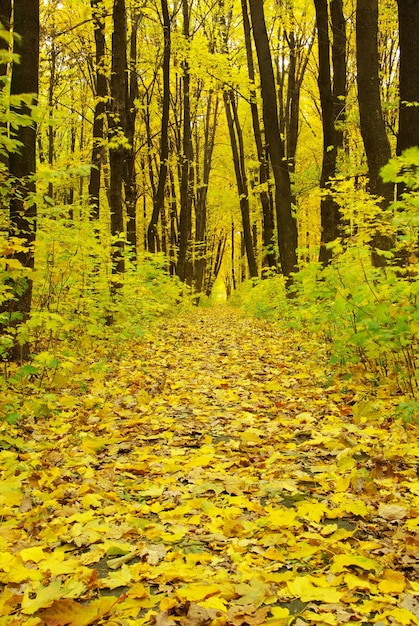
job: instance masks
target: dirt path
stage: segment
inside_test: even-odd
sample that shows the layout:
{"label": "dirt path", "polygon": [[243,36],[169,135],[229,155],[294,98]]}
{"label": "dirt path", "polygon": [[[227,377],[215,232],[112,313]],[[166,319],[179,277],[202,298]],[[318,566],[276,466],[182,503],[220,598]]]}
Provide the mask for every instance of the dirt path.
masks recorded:
{"label": "dirt path", "polygon": [[111,624],[205,625],[310,624],[418,624],[419,492],[416,433],[389,419],[389,403],[384,397],[367,398],[356,382],[333,379],[320,345],[301,334],[247,319],[227,308],[197,311],[177,321],[166,321],[155,336],[139,344],[122,344],[112,354],[96,353],[60,390],[50,391],[50,409],[39,419],[15,430],[16,440],[1,452],[3,523],[0,527],[0,580],[5,586],[0,602],[0,624]]}

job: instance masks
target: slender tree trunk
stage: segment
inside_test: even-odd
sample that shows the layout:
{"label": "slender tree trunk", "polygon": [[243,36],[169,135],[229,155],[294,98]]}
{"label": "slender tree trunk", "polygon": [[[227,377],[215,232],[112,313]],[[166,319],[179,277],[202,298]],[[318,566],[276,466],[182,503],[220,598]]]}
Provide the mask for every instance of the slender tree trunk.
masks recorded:
{"label": "slender tree trunk", "polygon": [[103,157],[103,145],[106,109],[106,103],[108,96],[108,85],[105,73],[105,53],[106,49],[104,15],[104,8],[101,0],[90,0],[94,22],[96,85],[96,101],[93,124],[93,142],[91,159],[92,165],[90,175],[88,192],[92,219],[98,220],[100,212],[100,193],[101,173]]}
{"label": "slender tree trunk", "polygon": [[[55,28],[53,27],[51,35],[51,40],[49,64],[50,70],[48,92],[48,114],[49,120],[48,131],[48,166],[52,169],[54,163],[55,149],[55,129],[53,124],[54,112],[54,95],[56,84],[56,79],[57,51],[55,41]],[[49,181],[48,188],[48,196],[52,199],[54,194],[53,183]]]}
{"label": "slender tree trunk", "polygon": [[259,192],[262,210],[262,243],[263,249],[262,266],[272,268],[276,267],[276,257],[274,249],[274,219],[272,202],[272,198],[267,187],[269,178],[269,168],[266,151],[263,144],[262,133],[259,114],[255,84],[255,72],[251,40],[251,28],[247,4],[247,0],[241,0],[244,34],[246,50],[248,73],[251,87],[250,92],[250,103],[252,119],[253,131],[259,164],[259,183],[263,189]]}
{"label": "slender tree trunk", "polygon": [[335,131],[335,141],[337,152],[344,147],[344,125],[346,117],[347,75],[346,46],[347,42],[346,35],[346,22],[343,11],[343,0],[331,0],[330,5],[330,9],[333,39],[332,48],[333,82],[333,95],[334,109]]}
{"label": "slender tree trunk", "polygon": [[249,0],[249,4],[259,68],[263,106],[263,115],[265,130],[265,137],[273,171],[275,183],[275,198],[277,218],[278,238],[282,271],[287,280],[289,286],[292,282],[292,273],[297,270],[297,248],[298,242],[297,223],[293,210],[293,206],[289,172],[285,159],[284,148],[280,132],[277,105],[276,90],[271,55],[266,27],[263,4],[260,0]]}
{"label": "slender tree trunk", "polygon": [[[182,78],[183,92],[183,127],[181,165],[180,200],[179,231],[179,246],[177,264],[177,275],[181,280],[190,284],[192,283],[192,263],[190,257],[190,241],[192,233],[192,215],[193,181],[194,176],[193,169],[193,151],[191,121],[190,84],[190,73],[188,61],[185,59],[182,64],[183,74]],[[183,20],[183,34],[186,41],[189,41],[190,35],[190,26],[189,5],[188,0],[182,0]]]}
{"label": "slender tree trunk", "polygon": [[[0,64],[0,89],[6,89],[8,70],[9,72],[8,53],[10,46],[10,42],[4,39],[0,39],[0,53],[5,54],[5,57]],[[6,32],[10,32],[10,28],[12,8],[11,0],[0,0],[0,22]],[[4,154],[0,154],[0,167],[4,167],[7,172],[8,165],[8,156],[6,150]],[[0,210],[9,211],[8,198],[2,197],[0,200]],[[7,122],[1,122],[0,126],[7,137]]]}
{"label": "slender tree trunk", "polygon": [[214,147],[218,116],[219,102],[218,95],[210,91],[208,95],[204,131],[203,159],[202,176],[197,189],[196,198],[195,241],[196,258],[194,265],[194,283],[195,289],[198,294],[202,291],[207,260],[207,195]]}
{"label": "slender tree trunk", "polygon": [[234,94],[231,90],[223,93],[226,114],[233,157],[233,162],[234,166],[241,213],[245,247],[250,277],[258,277],[258,269],[253,246],[252,235],[247,177],[246,171],[242,132],[237,113],[237,107]]}
{"label": "slender tree trunk", "polygon": [[127,240],[133,260],[135,261],[137,257],[137,193],[136,174],[135,127],[136,123],[138,91],[137,68],[137,49],[138,27],[140,16],[135,13],[132,18],[130,49],[129,86],[128,99],[126,117],[126,134],[129,146],[127,147],[125,160],[124,179],[125,200],[127,217]]}
{"label": "slender tree trunk", "polygon": [[332,252],[326,245],[338,237],[340,217],[339,209],[330,190],[330,181],[335,176],[337,152],[335,126],[335,102],[333,97],[330,58],[329,18],[328,5],[328,0],[315,0],[318,41],[319,71],[318,82],[322,115],[323,139],[323,156],[320,186],[323,191],[321,202],[321,225],[322,233],[319,259],[325,266],[331,261]]}
{"label": "slender tree trunk", "polygon": [[160,142],[160,163],[157,189],[153,196],[153,210],[147,232],[148,250],[153,253],[157,251],[157,226],[159,217],[163,207],[165,194],[165,188],[168,170],[169,144],[168,136],[169,120],[170,96],[170,68],[171,46],[171,28],[167,0],[161,0],[163,23],[163,30],[164,46],[162,70],[163,70],[163,91],[162,112]]}
{"label": "slender tree trunk", "polygon": [[380,95],[378,46],[378,0],[357,0],[356,29],[357,51],[357,73],[358,95],[361,131],[368,163],[369,177],[369,189],[372,194],[383,197],[387,204],[392,198],[392,187],[382,181],[379,173],[382,166],[386,164],[391,156],[390,144],[386,132],[382,110]]}
{"label": "slender tree trunk", "polygon": [[[36,171],[36,123],[32,121],[32,125],[20,125],[14,133],[15,138],[21,143],[21,147],[9,154],[9,175],[16,180],[15,191],[10,201],[10,236],[18,238],[23,244],[26,250],[15,252],[14,257],[29,271],[34,268],[34,245],[36,234],[36,223],[37,211],[33,195],[36,191],[33,177]],[[20,55],[20,63],[13,63],[11,85],[11,95],[16,96],[32,93],[36,104],[38,89],[39,55],[39,0],[15,0],[14,5],[13,26],[14,32],[20,34],[20,39],[14,42],[14,52]],[[32,302],[32,280],[30,276],[20,281],[15,281],[13,285],[14,299],[6,302],[6,310],[10,316],[10,326],[15,327],[29,318]],[[16,361],[28,359],[30,347],[28,341],[22,344],[16,339],[9,352],[10,359]],[[32,110],[26,105],[16,106],[16,112],[29,116]]]}
{"label": "slender tree trunk", "polygon": [[[380,198],[383,208],[389,205],[393,198],[393,185],[383,181],[380,175],[380,170],[389,160],[391,156],[390,144],[387,136],[381,103],[380,93],[378,43],[378,0],[357,0],[356,19],[357,69],[358,98],[360,118],[360,127],[368,164],[369,192]],[[384,266],[385,260],[375,251],[378,249],[387,250],[392,247],[392,241],[388,238],[377,233],[373,238],[372,245],[372,259],[375,266]]]}
{"label": "slender tree trunk", "polygon": [[397,139],[397,154],[399,155],[406,149],[412,146],[419,146],[419,24],[419,2],[415,0],[398,0],[399,42],[400,51],[399,108],[399,127]]}
{"label": "slender tree trunk", "polygon": [[113,278],[111,291],[114,296],[121,285],[121,276],[125,270],[124,255],[124,215],[122,195],[126,152],[126,116],[128,95],[127,90],[126,20],[125,0],[114,0],[113,13],[113,20],[114,28],[112,38],[111,97],[110,108],[108,112],[110,179],[110,198],[112,249],[112,270]]}

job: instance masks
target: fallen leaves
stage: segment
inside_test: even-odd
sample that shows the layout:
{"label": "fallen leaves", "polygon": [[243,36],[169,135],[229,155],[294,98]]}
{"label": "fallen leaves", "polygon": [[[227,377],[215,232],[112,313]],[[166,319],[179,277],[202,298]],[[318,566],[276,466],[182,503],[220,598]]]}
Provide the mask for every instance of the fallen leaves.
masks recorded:
{"label": "fallen leaves", "polygon": [[[389,397],[362,399],[363,389],[358,381],[339,389],[339,377],[332,378],[320,345],[303,335],[242,318],[228,309],[198,311],[180,321],[172,320],[141,344],[127,342],[115,358],[105,363],[99,354],[58,393],[34,398],[38,418],[31,417],[29,398],[27,419],[15,425],[4,425],[0,437],[0,501],[3,519],[0,529],[0,625],[79,626],[110,621],[111,625],[215,626],[331,624],[419,624],[419,484],[416,473],[419,451],[415,428],[388,421]],[[39,415],[39,405],[49,408]]]}

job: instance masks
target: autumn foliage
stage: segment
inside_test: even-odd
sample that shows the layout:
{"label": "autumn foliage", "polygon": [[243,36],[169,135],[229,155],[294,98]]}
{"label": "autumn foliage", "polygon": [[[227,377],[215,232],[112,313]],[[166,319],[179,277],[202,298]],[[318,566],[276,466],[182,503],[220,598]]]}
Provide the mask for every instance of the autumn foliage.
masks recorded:
{"label": "autumn foliage", "polygon": [[278,324],[250,320],[229,307],[202,309],[160,323],[142,340],[125,340],[117,346],[105,341],[86,353],[84,362],[67,365],[67,375],[51,373],[42,392],[37,374],[22,376],[20,389],[16,381],[3,396],[11,403],[15,394],[26,395],[19,422],[13,426],[4,421],[1,433],[2,507],[0,576],[3,588],[0,604],[3,624],[89,625],[94,623],[184,625],[330,624],[357,623],[414,624],[418,622],[417,596],[417,458],[419,454],[416,426],[395,418],[395,402],[385,384],[374,389],[358,367],[350,375],[328,365],[324,344]]}

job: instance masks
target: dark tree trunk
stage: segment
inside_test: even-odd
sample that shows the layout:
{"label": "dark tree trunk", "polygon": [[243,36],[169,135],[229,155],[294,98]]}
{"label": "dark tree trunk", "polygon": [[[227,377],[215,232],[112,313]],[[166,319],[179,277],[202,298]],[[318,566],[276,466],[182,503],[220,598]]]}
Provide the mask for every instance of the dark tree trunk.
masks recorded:
{"label": "dark tree trunk", "polygon": [[285,158],[283,142],[280,134],[277,105],[276,90],[271,55],[266,27],[263,4],[260,0],[249,0],[249,4],[259,68],[263,106],[263,116],[267,149],[270,157],[275,183],[275,198],[277,218],[278,238],[282,271],[287,280],[289,286],[292,282],[292,273],[297,270],[297,248],[298,242],[297,223],[294,215],[289,172]]}
{"label": "dark tree trunk", "polygon": [[250,277],[258,277],[258,269],[253,246],[248,189],[242,131],[237,114],[237,107],[234,94],[231,90],[227,91],[225,90],[223,94],[226,114],[229,131],[235,173],[241,213],[245,247]]}
{"label": "dark tree trunk", "polygon": [[[1,59],[0,66],[0,89],[4,88],[8,70],[8,56],[9,44],[10,42],[2,38],[0,41],[0,53],[6,55]],[[11,15],[12,9],[11,0],[0,0],[0,22],[6,32],[10,32]],[[7,171],[8,165],[8,156],[6,150],[4,153],[0,154],[0,163]],[[7,198],[2,197],[0,200],[0,210],[8,211],[9,207]],[[7,122],[1,122],[0,127],[4,130],[2,130],[7,136]]]}
{"label": "dark tree trunk", "polygon": [[[190,243],[192,227],[192,216],[193,182],[194,177],[193,164],[193,151],[191,121],[190,84],[190,73],[188,61],[185,59],[182,63],[183,74],[182,78],[183,92],[183,125],[181,167],[180,198],[179,233],[179,244],[177,264],[177,274],[180,279],[188,284],[192,284],[192,261],[190,257]],[[190,36],[190,26],[189,5],[188,0],[182,0],[183,20],[183,34],[187,42]]]}
{"label": "dark tree trunk", "polygon": [[251,40],[251,26],[248,11],[247,0],[241,0],[244,34],[246,50],[248,73],[251,87],[250,94],[250,103],[252,119],[253,131],[259,164],[259,178],[258,183],[263,187],[259,194],[262,208],[262,239],[263,251],[262,266],[272,268],[276,267],[276,256],[274,250],[274,219],[272,201],[272,197],[269,193],[267,186],[269,177],[269,167],[266,152],[263,143],[255,84],[255,73]]}
{"label": "dark tree trunk", "polygon": [[343,11],[343,0],[331,0],[330,5],[330,9],[333,39],[332,48],[333,82],[333,96],[334,108],[335,130],[335,142],[337,150],[344,148],[344,123],[346,118],[345,113],[346,107],[347,85],[346,38],[346,22]]}
{"label": "dark tree trunk", "polygon": [[91,159],[92,165],[90,175],[88,192],[92,219],[98,220],[100,212],[100,192],[101,172],[103,156],[103,147],[104,129],[106,109],[106,102],[108,95],[108,86],[107,79],[105,75],[105,56],[106,44],[105,37],[104,10],[101,0],[90,0],[94,23],[95,53],[95,60],[96,76],[95,83],[97,100],[95,107],[93,125],[93,142]]}
{"label": "dark tree trunk", "polygon": [[378,0],[357,0],[356,29],[357,55],[357,73],[358,95],[361,131],[368,163],[369,177],[369,189],[372,194],[383,197],[387,204],[392,198],[392,186],[383,182],[379,173],[381,168],[387,163],[391,156],[390,144],[386,132],[382,111],[380,94],[378,44]]}
{"label": "dark tree trunk", "polygon": [[318,41],[319,71],[318,82],[322,115],[323,139],[323,156],[320,186],[323,191],[321,202],[321,227],[322,233],[319,259],[323,265],[327,265],[331,259],[332,253],[327,244],[337,238],[339,234],[339,209],[330,191],[330,180],[334,177],[336,169],[336,158],[337,152],[335,126],[335,101],[333,95],[330,60],[330,48],[329,27],[328,0],[315,0]]}
{"label": "dark tree trunk", "polygon": [[398,0],[399,40],[400,53],[399,106],[399,127],[397,139],[397,154],[399,155],[407,148],[414,146],[419,146],[419,22],[419,2],[415,0]]}
{"label": "dark tree trunk", "polygon": [[138,98],[137,57],[137,49],[138,27],[140,16],[135,14],[132,17],[130,49],[129,86],[126,119],[126,135],[129,146],[126,151],[124,177],[124,182],[125,200],[127,219],[127,242],[130,247],[130,252],[134,261],[137,259],[137,221],[136,217],[137,201],[137,196],[135,146],[135,131],[137,108],[136,102]]}
{"label": "dark tree trunk", "polygon": [[[34,196],[35,184],[33,177],[36,171],[36,125],[34,121],[31,125],[22,125],[14,132],[14,136],[23,146],[9,154],[9,175],[16,180],[15,191],[10,202],[10,236],[19,238],[25,247],[25,251],[15,252],[14,257],[28,270],[34,269],[34,245],[36,233],[36,220],[37,214]],[[20,63],[13,64],[11,84],[11,94],[16,96],[29,93],[34,94],[34,104],[37,98],[38,88],[39,56],[39,0],[14,0],[13,31],[21,36],[14,42],[14,50],[20,57]],[[30,315],[32,302],[32,279],[28,277],[20,281],[16,281],[12,286],[15,298],[6,303],[6,309],[10,316],[10,326],[15,327],[20,323],[26,321]],[[9,352],[9,358],[15,361],[28,359],[30,346],[27,342],[21,344],[16,340]],[[25,104],[16,107],[16,112],[29,116],[32,110]]]}
{"label": "dark tree trunk", "polygon": [[127,90],[127,65],[126,42],[126,17],[125,0],[114,0],[113,15],[114,28],[112,38],[111,99],[108,114],[110,177],[110,200],[112,247],[112,296],[116,293],[121,285],[121,276],[125,270],[124,255],[124,217],[122,193],[124,174],[124,164],[126,153],[126,116],[128,95]]}
{"label": "dark tree trunk", "polygon": [[158,220],[164,204],[165,190],[168,169],[169,143],[168,137],[169,119],[170,97],[170,68],[171,46],[171,28],[167,0],[161,0],[163,23],[163,33],[164,43],[163,62],[162,66],[163,72],[163,94],[160,145],[160,164],[157,188],[153,196],[153,209],[147,232],[148,250],[153,253],[157,251],[157,228]]}
{"label": "dark tree trunk", "polygon": [[[380,175],[380,170],[389,160],[391,156],[390,144],[387,136],[381,104],[379,74],[378,37],[378,0],[357,0],[356,27],[358,99],[360,118],[360,127],[368,164],[369,192],[380,198],[383,208],[389,205],[393,199],[393,185],[389,183],[384,183]],[[392,243],[390,239],[377,233],[373,236],[372,247],[372,258],[374,265],[381,266],[385,264],[385,260],[375,250],[386,250],[392,248]]]}
{"label": "dark tree trunk", "polygon": [[203,157],[202,174],[199,181],[197,181],[196,204],[195,235],[195,249],[196,253],[194,265],[194,284],[195,290],[198,294],[202,292],[207,260],[207,196],[217,124],[219,104],[219,100],[217,95],[210,91],[208,95],[204,129],[204,144],[202,149]]}
{"label": "dark tree trunk", "polygon": [[[6,32],[10,31],[11,16],[12,10],[12,5],[11,0],[0,0],[0,22]],[[0,52],[7,52],[9,48],[9,42],[2,38],[0,40]],[[7,73],[8,64],[0,62],[0,78],[6,77]]]}

